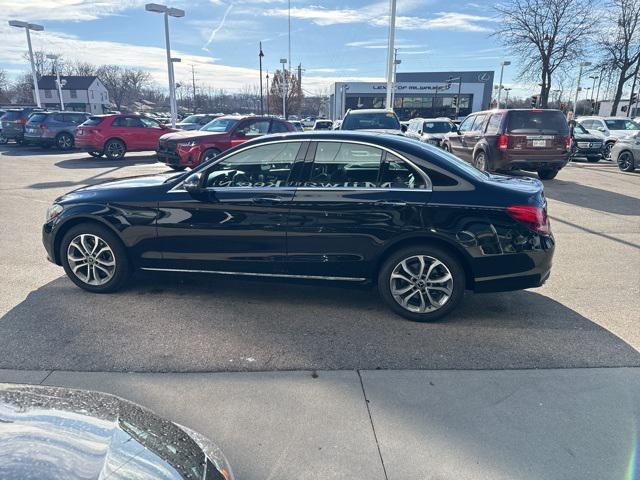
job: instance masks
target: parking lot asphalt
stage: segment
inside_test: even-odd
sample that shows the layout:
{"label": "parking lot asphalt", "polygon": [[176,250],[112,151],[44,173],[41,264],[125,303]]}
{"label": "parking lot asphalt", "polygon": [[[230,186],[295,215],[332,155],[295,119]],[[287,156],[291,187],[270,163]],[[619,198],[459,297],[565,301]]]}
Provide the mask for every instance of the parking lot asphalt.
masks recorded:
{"label": "parking lot asphalt", "polygon": [[64,275],[62,269],[47,262],[39,233],[47,206],[58,196],[77,187],[114,178],[166,171],[151,155],[132,155],[116,163],[78,153],[63,153],[7,145],[0,147],[2,226],[0,233],[0,368],[49,370],[166,372],[370,369],[494,369],[640,366],[640,195],[640,173],[623,174],[610,162],[570,164],[555,180],[545,182],[550,217],[558,245],[550,280],[542,288],[512,293],[467,295],[460,309],[441,322],[430,324],[411,323],[389,312],[371,288],[330,284],[251,281],[211,276],[137,275],[124,292],[108,295],[93,295],[76,288]]}

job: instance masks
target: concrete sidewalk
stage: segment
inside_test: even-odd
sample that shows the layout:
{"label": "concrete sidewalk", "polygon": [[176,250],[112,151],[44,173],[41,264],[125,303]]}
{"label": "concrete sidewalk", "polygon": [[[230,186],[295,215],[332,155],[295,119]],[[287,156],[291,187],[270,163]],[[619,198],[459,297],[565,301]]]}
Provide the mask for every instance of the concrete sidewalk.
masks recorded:
{"label": "concrete sidewalk", "polygon": [[240,480],[285,479],[475,479],[636,479],[639,465],[638,442],[640,419],[640,368],[595,369],[470,371],[353,371],[154,374],[0,370],[0,381],[75,387],[113,393],[151,408],[161,415],[206,434],[223,448]]}

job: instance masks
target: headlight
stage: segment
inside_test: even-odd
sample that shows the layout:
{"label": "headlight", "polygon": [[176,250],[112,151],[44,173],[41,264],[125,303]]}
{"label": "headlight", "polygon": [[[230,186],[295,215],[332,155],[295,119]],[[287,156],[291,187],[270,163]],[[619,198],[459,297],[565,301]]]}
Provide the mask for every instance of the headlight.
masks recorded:
{"label": "headlight", "polygon": [[62,205],[56,204],[52,204],[48,209],[46,215],[46,222],[48,222],[54,219],[60,215],[63,212],[64,208]]}
{"label": "headlight", "polygon": [[220,472],[226,480],[234,480],[235,478],[230,465],[228,461],[220,448],[207,438],[191,429],[178,424],[178,426],[188,434],[202,450],[206,456],[215,466]]}
{"label": "headlight", "polygon": [[191,147],[195,146],[199,144],[199,142],[195,140],[193,140],[191,141],[178,143],[178,146],[185,147]]}

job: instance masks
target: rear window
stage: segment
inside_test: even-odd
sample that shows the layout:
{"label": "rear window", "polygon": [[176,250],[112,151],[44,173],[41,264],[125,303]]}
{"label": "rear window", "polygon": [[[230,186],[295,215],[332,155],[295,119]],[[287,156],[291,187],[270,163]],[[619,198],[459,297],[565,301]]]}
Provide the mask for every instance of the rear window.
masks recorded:
{"label": "rear window", "polygon": [[3,120],[8,121],[14,121],[20,119],[22,116],[22,111],[9,111],[3,116]]}
{"label": "rear window", "polygon": [[385,129],[400,130],[401,127],[396,115],[390,112],[379,112],[371,113],[361,114],[355,113],[347,115],[340,129],[347,130],[376,129]]}
{"label": "rear window", "polygon": [[514,134],[523,133],[556,134],[568,135],[569,131],[569,127],[566,118],[562,112],[558,111],[546,111],[512,111],[508,113],[507,131]]}
{"label": "rear window", "polygon": [[29,118],[28,123],[38,123],[42,122],[47,118],[47,114],[39,113],[34,113],[36,114],[32,114]]}
{"label": "rear window", "polygon": [[447,133],[451,131],[451,123],[447,122],[424,122],[423,127],[423,133]]}
{"label": "rear window", "polygon": [[104,119],[104,117],[89,117],[86,121],[82,123],[82,125],[87,126],[94,126],[100,124]]}

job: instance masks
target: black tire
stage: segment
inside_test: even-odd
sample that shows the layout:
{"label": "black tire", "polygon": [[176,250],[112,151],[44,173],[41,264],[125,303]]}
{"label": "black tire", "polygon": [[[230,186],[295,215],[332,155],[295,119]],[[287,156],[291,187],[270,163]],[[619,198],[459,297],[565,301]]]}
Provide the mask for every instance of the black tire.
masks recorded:
{"label": "black tire", "polygon": [[204,163],[211,160],[219,155],[220,155],[221,151],[217,149],[213,148],[211,148],[204,151],[201,157],[201,163]]}
{"label": "black tire", "polygon": [[119,160],[123,158],[126,153],[126,146],[122,140],[116,139],[111,139],[105,143],[104,149],[104,153],[109,160]]}
{"label": "black tire", "polygon": [[489,171],[488,165],[487,161],[488,162],[486,154],[484,151],[479,151],[474,155],[473,164],[479,171],[481,171],[485,172]]}
{"label": "black tire", "polygon": [[[66,274],[77,286],[85,290],[95,293],[106,293],[113,292],[121,288],[126,282],[130,276],[132,268],[125,248],[120,239],[111,231],[106,227],[91,223],[84,223],[72,227],[64,236],[61,242],[59,254]],[[110,262],[112,256],[114,261],[114,270],[110,279],[102,284],[91,284],[84,281],[74,273],[68,257],[69,245],[80,235],[86,235],[99,237],[111,250],[111,254],[107,256],[106,260]],[[72,248],[71,251],[74,256],[78,256],[80,252]],[[85,267],[80,267],[79,271],[79,275],[83,273]],[[89,280],[92,275],[87,272]],[[97,263],[94,259],[92,263]]]}
{"label": "black tire", "polygon": [[587,157],[587,161],[590,163],[597,163],[602,158],[598,156],[594,157]]}
{"label": "black tire", "polygon": [[8,143],[8,139],[7,138],[0,135],[0,145],[4,145]]}
{"label": "black tire", "polygon": [[74,137],[68,133],[64,132],[57,135],[55,140],[57,148],[62,151],[67,151],[73,149],[74,145]]}
{"label": "black tire", "polygon": [[[377,282],[380,295],[392,311],[409,320],[420,322],[430,322],[441,318],[447,315],[459,304],[463,297],[465,288],[465,271],[460,261],[453,255],[441,248],[427,244],[407,247],[394,252],[386,259],[379,272]],[[414,311],[401,305],[396,299],[392,290],[392,280],[397,287],[399,282],[405,281],[401,279],[392,279],[391,275],[400,265],[403,260],[408,261],[404,264],[414,272],[414,279],[418,278],[419,269],[415,267],[420,265],[417,259],[418,256],[424,256],[439,262],[445,267],[441,272],[436,271],[442,266],[435,267],[432,273],[441,274],[445,272],[440,278],[444,278],[447,269],[452,279],[449,286],[451,293],[441,306],[431,311]],[[422,297],[423,301],[433,305],[420,290],[418,297],[408,299],[408,305]],[[432,290],[430,294],[436,301],[443,300],[445,294]],[[428,283],[422,278],[424,286],[412,282],[413,289],[423,288],[425,292],[428,286],[433,284]],[[405,282],[409,287],[410,283]]]}
{"label": "black tire", "polygon": [[169,165],[169,167],[175,171],[182,171],[186,169],[186,167],[185,166]]}
{"label": "black tire", "polygon": [[103,156],[103,152],[93,151],[89,151],[91,152],[87,152],[91,157],[98,158]]}
{"label": "black tire", "polygon": [[632,153],[628,151],[623,151],[618,155],[617,160],[617,164],[619,169],[624,172],[633,172],[635,169],[635,161]]}
{"label": "black tire", "polygon": [[559,169],[547,168],[549,169],[542,169],[537,171],[538,175],[541,180],[549,180],[554,179],[557,175],[559,171]]}

